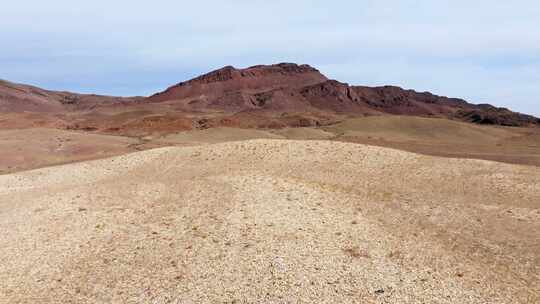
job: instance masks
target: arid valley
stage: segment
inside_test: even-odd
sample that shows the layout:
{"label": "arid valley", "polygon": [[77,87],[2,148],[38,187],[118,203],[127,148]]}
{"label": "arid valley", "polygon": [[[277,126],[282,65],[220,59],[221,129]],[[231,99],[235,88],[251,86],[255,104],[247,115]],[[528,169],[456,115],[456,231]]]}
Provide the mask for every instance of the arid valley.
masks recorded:
{"label": "arid valley", "polygon": [[4,81],[0,82],[0,230],[0,303],[540,303],[540,119],[503,108],[394,87],[368,87],[351,85],[331,80],[311,66],[284,63],[240,69],[229,66],[170,87],[149,97],[114,97],[60,92]]}

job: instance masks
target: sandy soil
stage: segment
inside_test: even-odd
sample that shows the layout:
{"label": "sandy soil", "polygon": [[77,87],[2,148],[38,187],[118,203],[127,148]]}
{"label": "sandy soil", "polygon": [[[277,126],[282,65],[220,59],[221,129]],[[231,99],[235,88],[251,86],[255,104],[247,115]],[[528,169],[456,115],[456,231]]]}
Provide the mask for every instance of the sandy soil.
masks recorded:
{"label": "sandy soil", "polygon": [[135,151],[139,140],[133,138],[67,131],[53,129],[39,128],[26,129],[0,130],[0,174],[2,174],[53,165],[85,160],[95,159],[113,156]]}
{"label": "sandy soil", "polygon": [[[429,155],[459,158],[483,159],[509,163],[540,166],[540,128],[511,128],[476,125],[449,120],[402,116],[374,116],[372,117],[347,119],[340,123],[329,126],[273,129],[246,129],[223,127],[178,132],[150,132],[146,135],[133,137],[102,134],[95,132],[75,131],[41,128],[15,128],[0,130],[0,174],[8,173],[83,160],[96,159],[137,151],[167,146],[189,146],[255,139],[329,140],[358,143],[392,148]],[[130,120],[139,113],[122,113],[117,115],[112,115],[112,120]],[[157,127],[151,123],[147,127],[155,131]]]}
{"label": "sandy soil", "polygon": [[0,256],[0,303],[538,303],[540,299],[540,168],[476,160],[437,158],[384,148],[327,141],[291,141],[266,139],[190,147],[161,148],[110,158],[0,176]]}
{"label": "sandy soil", "polygon": [[211,128],[211,129],[188,131],[171,134],[153,139],[157,142],[175,145],[192,145],[207,144],[254,139],[284,139],[286,137],[274,134],[269,131],[252,129],[222,128]]}

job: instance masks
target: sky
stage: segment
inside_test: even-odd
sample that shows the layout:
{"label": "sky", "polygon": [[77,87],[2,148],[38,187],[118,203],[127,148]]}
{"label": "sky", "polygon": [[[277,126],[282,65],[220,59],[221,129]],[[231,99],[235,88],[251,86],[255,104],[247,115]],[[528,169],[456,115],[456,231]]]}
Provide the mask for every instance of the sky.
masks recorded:
{"label": "sky", "polygon": [[339,1],[275,0],[184,1],[162,0],[145,1],[109,0],[20,0],[3,3],[0,9],[0,79],[36,85],[49,89],[125,96],[148,95],[203,73],[228,65],[241,68],[253,65],[291,62],[311,64],[330,78],[356,85],[394,85],[447,96],[464,98],[473,103],[489,103],[540,116],[540,2],[536,0],[503,1],[499,0],[428,0],[372,1],[350,0]]}

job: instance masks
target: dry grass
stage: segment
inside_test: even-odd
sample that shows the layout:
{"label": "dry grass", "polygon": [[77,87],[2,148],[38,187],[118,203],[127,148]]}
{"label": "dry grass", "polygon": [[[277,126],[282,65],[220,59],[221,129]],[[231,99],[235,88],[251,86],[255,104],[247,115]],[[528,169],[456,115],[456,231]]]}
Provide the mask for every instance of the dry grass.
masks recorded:
{"label": "dry grass", "polygon": [[374,116],[362,118],[350,119],[336,125],[324,127],[324,130],[335,134],[335,140],[373,145],[394,148],[412,152],[445,157],[483,159],[510,163],[540,166],[540,128],[516,128],[489,126],[482,126],[443,119],[402,116]]}

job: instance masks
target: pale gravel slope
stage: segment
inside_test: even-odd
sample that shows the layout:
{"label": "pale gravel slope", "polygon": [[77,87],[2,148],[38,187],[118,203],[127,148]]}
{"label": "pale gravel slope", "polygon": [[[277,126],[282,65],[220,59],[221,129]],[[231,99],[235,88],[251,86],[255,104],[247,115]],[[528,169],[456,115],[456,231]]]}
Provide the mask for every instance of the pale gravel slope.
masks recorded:
{"label": "pale gravel slope", "polygon": [[485,161],[437,158],[377,147],[322,141],[255,140],[196,147],[158,149],[107,159],[0,176],[0,249],[0,303],[461,303],[539,303],[540,292],[540,169]]}

